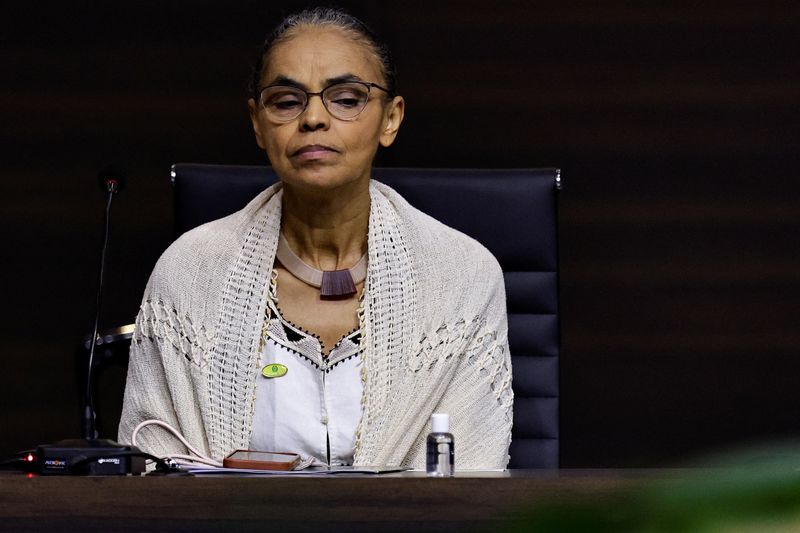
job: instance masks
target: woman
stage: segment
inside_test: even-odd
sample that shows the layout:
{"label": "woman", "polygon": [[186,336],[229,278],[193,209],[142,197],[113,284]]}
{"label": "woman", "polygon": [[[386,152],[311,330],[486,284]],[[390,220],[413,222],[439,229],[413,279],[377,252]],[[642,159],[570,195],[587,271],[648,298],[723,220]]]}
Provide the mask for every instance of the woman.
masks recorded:
{"label": "woman", "polygon": [[[360,21],[338,10],[313,9],[286,18],[266,42],[255,75],[253,97],[248,103],[256,140],[281,180],[234,214],[186,233],[162,255],[149,281],[137,321],[120,430],[120,442],[129,442],[134,427],[145,419],[161,419],[179,429],[192,444],[219,460],[237,448],[300,452],[330,464],[423,466],[428,422],[432,412],[448,412],[457,445],[456,468],[501,468],[507,466],[513,401],[502,273],[494,257],[477,242],[415,210],[392,189],[369,179],[377,147],[392,145],[404,116],[404,100],[395,94],[394,69],[386,49]],[[156,428],[143,431],[137,442],[143,450],[158,455],[185,453],[185,448],[168,433]]]}

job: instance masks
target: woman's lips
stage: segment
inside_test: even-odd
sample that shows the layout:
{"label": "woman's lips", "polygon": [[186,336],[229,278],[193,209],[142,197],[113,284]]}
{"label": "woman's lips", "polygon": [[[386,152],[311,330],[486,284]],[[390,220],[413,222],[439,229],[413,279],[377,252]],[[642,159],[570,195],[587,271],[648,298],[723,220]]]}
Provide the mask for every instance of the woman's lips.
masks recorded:
{"label": "woman's lips", "polygon": [[292,155],[292,157],[300,160],[307,161],[329,158],[338,153],[335,149],[322,145],[307,145],[295,151]]}

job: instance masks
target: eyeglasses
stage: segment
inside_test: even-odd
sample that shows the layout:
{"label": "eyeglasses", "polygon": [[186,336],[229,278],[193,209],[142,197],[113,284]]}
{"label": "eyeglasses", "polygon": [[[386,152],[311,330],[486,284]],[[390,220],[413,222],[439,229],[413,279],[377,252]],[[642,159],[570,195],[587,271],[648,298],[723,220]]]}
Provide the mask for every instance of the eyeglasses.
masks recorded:
{"label": "eyeglasses", "polygon": [[369,100],[370,90],[374,87],[389,94],[389,90],[374,83],[351,81],[337,83],[330,85],[319,92],[308,92],[293,86],[279,85],[269,86],[261,89],[259,96],[260,105],[264,108],[270,119],[279,122],[287,122],[296,118],[306,110],[310,96],[320,96],[326,110],[334,117],[341,120],[353,120],[363,111]]}

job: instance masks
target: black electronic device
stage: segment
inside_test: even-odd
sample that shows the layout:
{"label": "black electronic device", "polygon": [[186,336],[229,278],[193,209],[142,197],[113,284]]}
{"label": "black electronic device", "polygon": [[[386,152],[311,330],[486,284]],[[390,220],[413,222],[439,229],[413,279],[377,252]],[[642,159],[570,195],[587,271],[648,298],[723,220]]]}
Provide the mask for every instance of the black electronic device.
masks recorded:
{"label": "black electronic device", "polygon": [[122,475],[130,473],[137,474],[144,472],[145,468],[145,458],[137,448],[133,446],[120,444],[108,439],[70,439],[60,441],[54,444],[38,446],[36,450],[36,472],[45,475]]}

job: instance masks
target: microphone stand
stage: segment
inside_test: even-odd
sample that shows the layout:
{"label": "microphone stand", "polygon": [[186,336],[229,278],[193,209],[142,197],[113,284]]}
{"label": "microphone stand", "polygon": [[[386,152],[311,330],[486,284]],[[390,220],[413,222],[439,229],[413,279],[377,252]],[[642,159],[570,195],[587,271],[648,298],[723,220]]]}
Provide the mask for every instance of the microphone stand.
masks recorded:
{"label": "microphone stand", "polygon": [[93,330],[90,343],[86,381],[84,392],[81,429],[83,438],[62,440],[52,445],[42,445],[37,447],[36,454],[37,471],[42,474],[90,475],[117,475],[131,473],[137,474],[144,471],[144,460],[142,452],[134,446],[120,444],[112,440],[99,438],[96,429],[92,382],[95,350],[97,343],[105,270],[106,255],[110,236],[110,213],[114,195],[119,192],[124,184],[123,178],[110,171],[103,171],[99,177],[101,188],[107,193],[104,220],[104,229],[97,289]]}
{"label": "microphone stand", "polygon": [[83,439],[89,440],[98,438],[96,428],[96,414],[94,410],[92,376],[93,378],[94,356],[97,342],[105,273],[105,265],[110,233],[110,214],[113,199],[119,188],[119,182],[110,178],[106,183],[107,189],[107,195],[104,216],[104,229],[96,295],[94,324],[90,344],[87,373],[83,399],[82,428]]}

